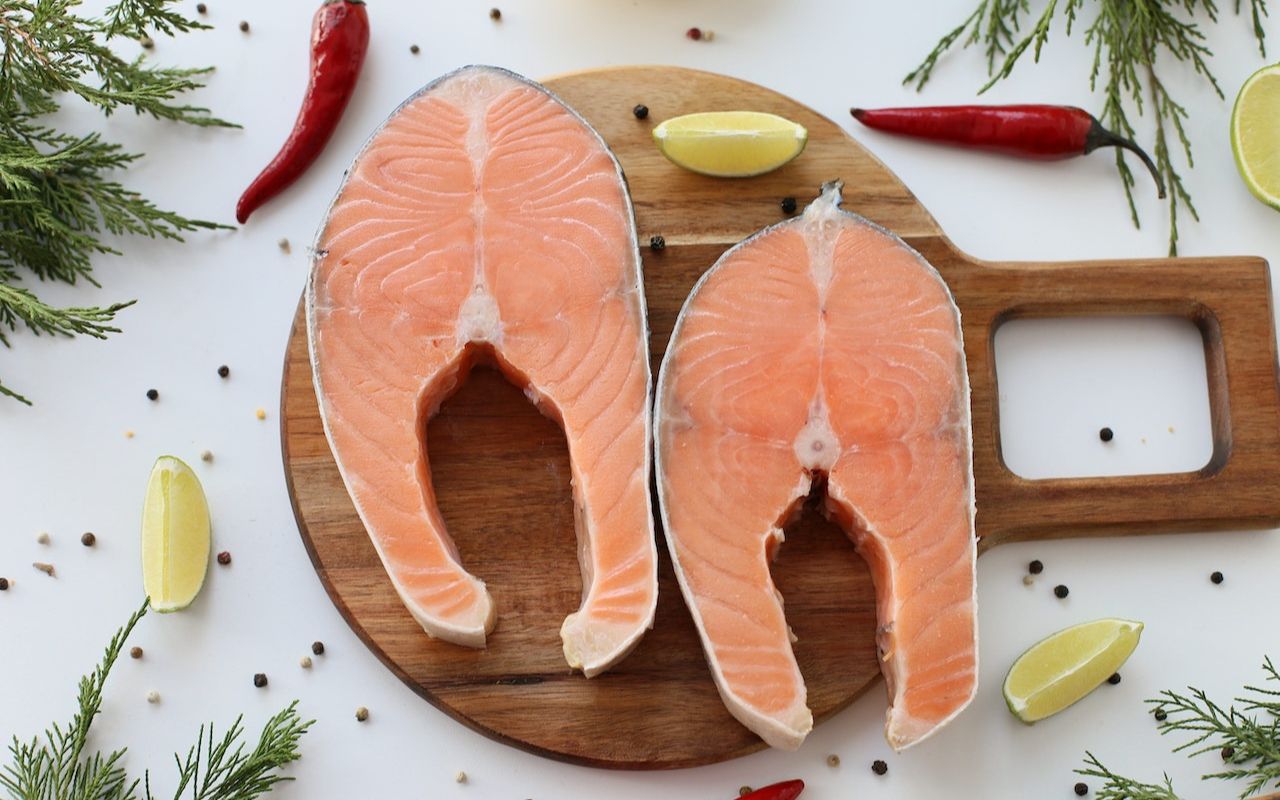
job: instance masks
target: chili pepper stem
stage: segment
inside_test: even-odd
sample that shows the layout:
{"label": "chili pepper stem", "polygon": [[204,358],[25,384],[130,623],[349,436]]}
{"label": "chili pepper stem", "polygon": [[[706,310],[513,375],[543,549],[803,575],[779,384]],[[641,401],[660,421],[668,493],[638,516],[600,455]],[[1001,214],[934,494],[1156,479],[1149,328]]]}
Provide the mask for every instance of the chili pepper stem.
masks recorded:
{"label": "chili pepper stem", "polygon": [[1095,118],[1087,134],[1083,153],[1088,154],[1100,147],[1113,146],[1127,150],[1135,154],[1149,170],[1156,184],[1159,199],[1166,199],[1166,188],[1162,177],[1156,165],[1149,155],[1138,145],[1134,141],[1107,129]]}

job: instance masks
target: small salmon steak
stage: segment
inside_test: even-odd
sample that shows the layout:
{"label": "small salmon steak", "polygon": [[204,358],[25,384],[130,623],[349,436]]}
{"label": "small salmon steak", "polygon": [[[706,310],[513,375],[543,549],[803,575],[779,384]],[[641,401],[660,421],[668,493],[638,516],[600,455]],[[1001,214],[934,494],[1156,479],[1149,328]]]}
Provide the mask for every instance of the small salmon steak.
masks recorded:
{"label": "small salmon steak", "polygon": [[[495,605],[483,582],[465,569],[436,504],[425,439],[426,422],[479,361],[493,363],[544,412],[560,423],[568,438],[583,584],[582,605],[560,629],[566,660],[589,677],[608,669],[634,647],[653,621],[657,593],[655,536],[648,485],[651,432],[646,316],[632,208],[620,167],[596,131],[543,87],[495,67],[466,67],[430,84],[395,111],[358,154],[318,236],[306,304],[314,380],[324,427],[341,475],[397,593],[428,634],[458,644],[482,648],[495,623]],[[513,524],[511,557],[519,558],[521,531]]]}
{"label": "small salmon steak", "polygon": [[726,252],[700,280],[682,310],[662,365],[655,411],[658,488],[666,535],[676,573],[723,701],[735,717],[772,746],[795,750],[813,726],[804,685],[769,564],[783,538],[783,528],[821,479],[826,478],[825,511],[842,525],[871,569],[877,592],[879,654],[890,698],[885,735],[894,749],[904,749],[936,731],[971,702],[976,689],[975,538],[968,386],[958,310],[939,274],[901,239],[840,208],[840,184],[833,182],[801,216],[766,229]]}

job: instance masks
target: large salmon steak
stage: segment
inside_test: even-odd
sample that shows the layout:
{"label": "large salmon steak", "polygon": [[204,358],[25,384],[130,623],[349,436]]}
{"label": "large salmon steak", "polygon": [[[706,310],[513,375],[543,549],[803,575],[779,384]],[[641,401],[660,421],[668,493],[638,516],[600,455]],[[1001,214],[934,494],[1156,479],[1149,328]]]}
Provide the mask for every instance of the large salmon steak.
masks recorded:
{"label": "large salmon steak", "polygon": [[[405,102],[368,141],[350,169],[318,234],[306,302],[307,327],[316,394],[327,437],[346,487],[399,597],[428,634],[462,645],[483,647],[498,615],[482,579],[467,572],[441,518],[432,485],[425,424],[478,361],[494,364],[565,431],[571,460],[583,593],[580,609],[568,616],[560,630],[566,661],[589,677],[608,669],[634,647],[653,622],[657,593],[657,557],[649,486],[651,429],[646,314],[631,202],[618,164],[599,135],[587,123],[542,87],[505,70],[469,66],[438,79]],[[521,550],[520,518],[511,519],[512,553]]]}

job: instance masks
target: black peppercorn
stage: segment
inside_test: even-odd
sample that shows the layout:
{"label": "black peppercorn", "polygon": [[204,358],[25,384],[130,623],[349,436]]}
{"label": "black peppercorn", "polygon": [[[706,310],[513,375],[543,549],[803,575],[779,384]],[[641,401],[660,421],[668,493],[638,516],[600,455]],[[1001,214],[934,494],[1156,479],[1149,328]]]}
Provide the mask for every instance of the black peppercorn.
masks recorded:
{"label": "black peppercorn", "polygon": [[643,104],[637,104],[633,109],[633,114],[636,119],[642,120],[648,118],[649,110],[647,106]]}
{"label": "black peppercorn", "polygon": [[490,19],[496,21],[500,20],[502,16],[502,11],[498,8],[495,7],[490,9],[489,14]]}
{"label": "black peppercorn", "polygon": [[154,41],[148,36],[144,36],[139,39],[139,42],[142,48],[149,50],[154,48]]}
{"label": "black peppercorn", "polygon": [[797,208],[797,200],[793,197],[790,196],[782,198],[780,202],[780,207],[783,212],[787,214],[791,214],[795,212]]}
{"label": "black peppercorn", "polygon": [[83,546],[88,547],[94,546],[96,542],[96,537],[94,533],[90,532],[84,532],[82,535],[80,540]]}
{"label": "black peppercorn", "polygon": [[871,768],[874,773],[882,776],[886,774],[888,770],[888,767],[885,761],[877,759],[878,760],[873,761]]}
{"label": "black peppercorn", "polygon": [[262,688],[267,686],[268,682],[267,676],[263,673],[256,673],[253,677],[253,685],[258,688]]}
{"label": "black peppercorn", "polygon": [[156,389],[152,388],[147,390],[146,395],[147,398],[152,401],[157,401],[159,397],[159,393]]}
{"label": "black peppercorn", "polygon": [[220,365],[217,370],[217,374],[222,378],[228,378],[230,371],[228,365]]}
{"label": "black peppercorn", "polygon": [[1233,758],[1235,754],[1234,748],[1230,746],[1222,747],[1221,756],[1224,761],[1227,761]]}
{"label": "black peppercorn", "polygon": [[1224,579],[1223,573],[1219,571],[1216,571],[1211,574],[1210,578],[1211,582],[1215,584],[1219,584],[1223,583]]}
{"label": "black peppercorn", "polygon": [[203,3],[198,3],[196,7],[197,12],[202,15],[207,13],[207,6]]}
{"label": "black peppercorn", "polygon": [[1113,673],[1106,681],[1111,685],[1118,685],[1121,681],[1121,675],[1118,673]]}
{"label": "black peppercorn", "polygon": [[1088,787],[1085,783],[1081,782],[1077,782],[1074,786],[1074,793],[1078,796],[1085,796],[1089,791]]}
{"label": "black peppercorn", "polygon": [[1114,432],[1108,427],[1104,427],[1099,432],[1099,437],[1102,442],[1110,442],[1114,437]]}
{"label": "black peppercorn", "polygon": [[666,245],[665,238],[660,235],[650,237],[649,244],[650,249],[655,252],[664,250]]}
{"label": "black peppercorn", "polygon": [[420,47],[416,44],[412,44],[409,49],[410,49],[411,54],[417,55],[420,51]]}
{"label": "black peppercorn", "polygon": [[316,641],[312,643],[311,648],[313,654],[318,655],[323,655],[325,652],[325,645],[320,641]]}
{"label": "black peppercorn", "polygon": [[1042,562],[1039,559],[1030,561],[1028,569],[1031,574],[1039,574],[1043,572],[1044,566]]}
{"label": "black peppercorn", "polygon": [[8,579],[0,576],[0,591],[8,591],[10,583]]}
{"label": "black peppercorn", "polygon": [[239,24],[239,30],[245,33],[249,32],[250,27],[248,21],[241,21]]}
{"label": "black peppercorn", "polygon": [[1069,590],[1067,586],[1061,584],[1054,587],[1054,595],[1060,599],[1066,598],[1069,594]]}
{"label": "black peppercorn", "polygon": [[1167,720],[1167,712],[1161,708],[1157,708],[1153,715],[1156,720],[1161,722]]}

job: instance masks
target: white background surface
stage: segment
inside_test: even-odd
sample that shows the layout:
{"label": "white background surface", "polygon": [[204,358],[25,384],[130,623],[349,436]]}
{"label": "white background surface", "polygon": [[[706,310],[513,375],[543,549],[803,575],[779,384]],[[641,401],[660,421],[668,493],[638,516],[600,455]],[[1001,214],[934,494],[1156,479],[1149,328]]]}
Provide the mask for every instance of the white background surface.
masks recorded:
{"label": "white background surface", "polygon": [[[1280,656],[1274,616],[1280,537],[1260,532],[1009,545],[980,559],[981,688],[974,705],[943,733],[901,756],[891,755],[880,732],[886,698],[878,687],[816,731],[798,753],[769,752],[714,767],[659,774],[608,772],[568,766],[506,748],[455,724],[400,684],[350,632],[324,593],[297,536],[281,470],[276,412],[282,351],[308,264],[305,249],[346,164],[366,135],[401,99],[436,75],[463,63],[491,61],[535,77],[606,64],[674,63],[727,72],[788,93],[848,126],[847,107],[969,101],[982,76],[978,53],[950,55],[924,95],[909,94],[898,81],[973,2],[958,0],[913,3],[619,0],[502,0],[503,22],[491,24],[485,4],[371,0],[373,46],[356,98],[325,155],[295,187],[238,231],[194,235],[189,245],[125,241],[125,256],[98,261],[105,289],[40,287],[49,298],[72,305],[140,298],[120,319],[127,332],[105,343],[15,337],[15,349],[0,354],[0,375],[37,402],[31,409],[0,402],[0,572],[16,582],[0,599],[0,736],[27,735],[72,711],[75,680],[94,663],[110,634],[141,601],[137,533],[143,484],[155,455],[172,452],[198,465],[213,507],[216,549],[233,551],[232,568],[213,567],[202,597],[184,614],[146,619],[134,636],[147,658],[119,664],[93,741],[104,748],[129,743],[131,770],[152,766],[162,787],[172,772],[170,757],[207,718],[224,724],[243,709],[251,729],[293,697],[316,723],[282,798],[731,798],[739,786],[798,776],[810,783],[805,798],[1068,797],[1086,747],[1117,769],[1154,779],[1167,769],[1189,797],[1232,797],[1227,788],[1199,784],[1196,764],[1171,755],[1140,702],[1162,688],[1195,684],[1222,698],[1258,674],[1264,653]],[[1026,322],[999,338],[1006,449],[1024,475],[1097,474],[1195,468],[1209,456],[1203,362],[1195,336],[1173,324]],[[183,213],[230,222],[238,193],[275,151],[291,124],[305,79],[311,1],[208,0],[215,30],[157,44],[154,59],[219,68],[199,102],[246,126],[244,131],[195,131],[118,116],[107,125],[108,135],[149,153],[126,181]],[[1054,164],[1021,163],[893,140],[857,129],[851,131],[900,175],[961,247],[981,257],[1036,260],[1162,255],[1165,222],[1144,175],[1137,175],[1144,230],[1132,229],[1108,154]],[[1009,717],[998,692],[1005,668],[1022,648],[1066,624],[1112,614],[1146,621],[1145,637],[1118,687],[1107,686],[1059,717],[1028,729]],[[1188,107],[1198,167],[1187,176],[1205,221],[1183,226],[1183,253],[1280,255],[1280,216],[1252,200],[1235,175],[1226,130],[1230,107],[1176,65],[1166,79]],[[1084,91],[1088,63],[1082,44],[1058,31],[1038,69],[1028,64],[988,99],[1101,105]],[[1230,95],[1260,62],[1244,21],[1228,14],[1210,34],[1215,70]],[[296,666],[314,638],[329,646],[310,672]],[[1047,564],[1041,580],[1028,589],[1020,579],[1032,557]],[[715,30],[714,43],[693,43],[681,35],[692,24]],[[867,767],[875,757],[889,760],[889,775],[876,778]],[[56,580],[32,570],[34,559],[56,563]],[[77,542],[82,530],[97,531],[99,545],[90,551]],[[1110,448],[1095,438],[1102,424],[1118,433]],[[70,125],[101,125],[93,115],[71,113]],[[266,691],[250,685],[258,670],[271,676]],[[1059,581],[1072,588],[1065,602],[1050,593]],[[351,715],[362,704],[373,714],[362,726]],[[280,236],[295,243],[289,256],[275,247]],[[1215,568],[1228,576],[1222,587],[1207,580]],[[49,548],[35,543],[41,529],[54,537]],[[143,700],[152,688],[164,697],[155,707]],[[829,752],[844,759],[838,770],[825,766]],[[225,382],[214,371],[225,362],[233,372]]]}

